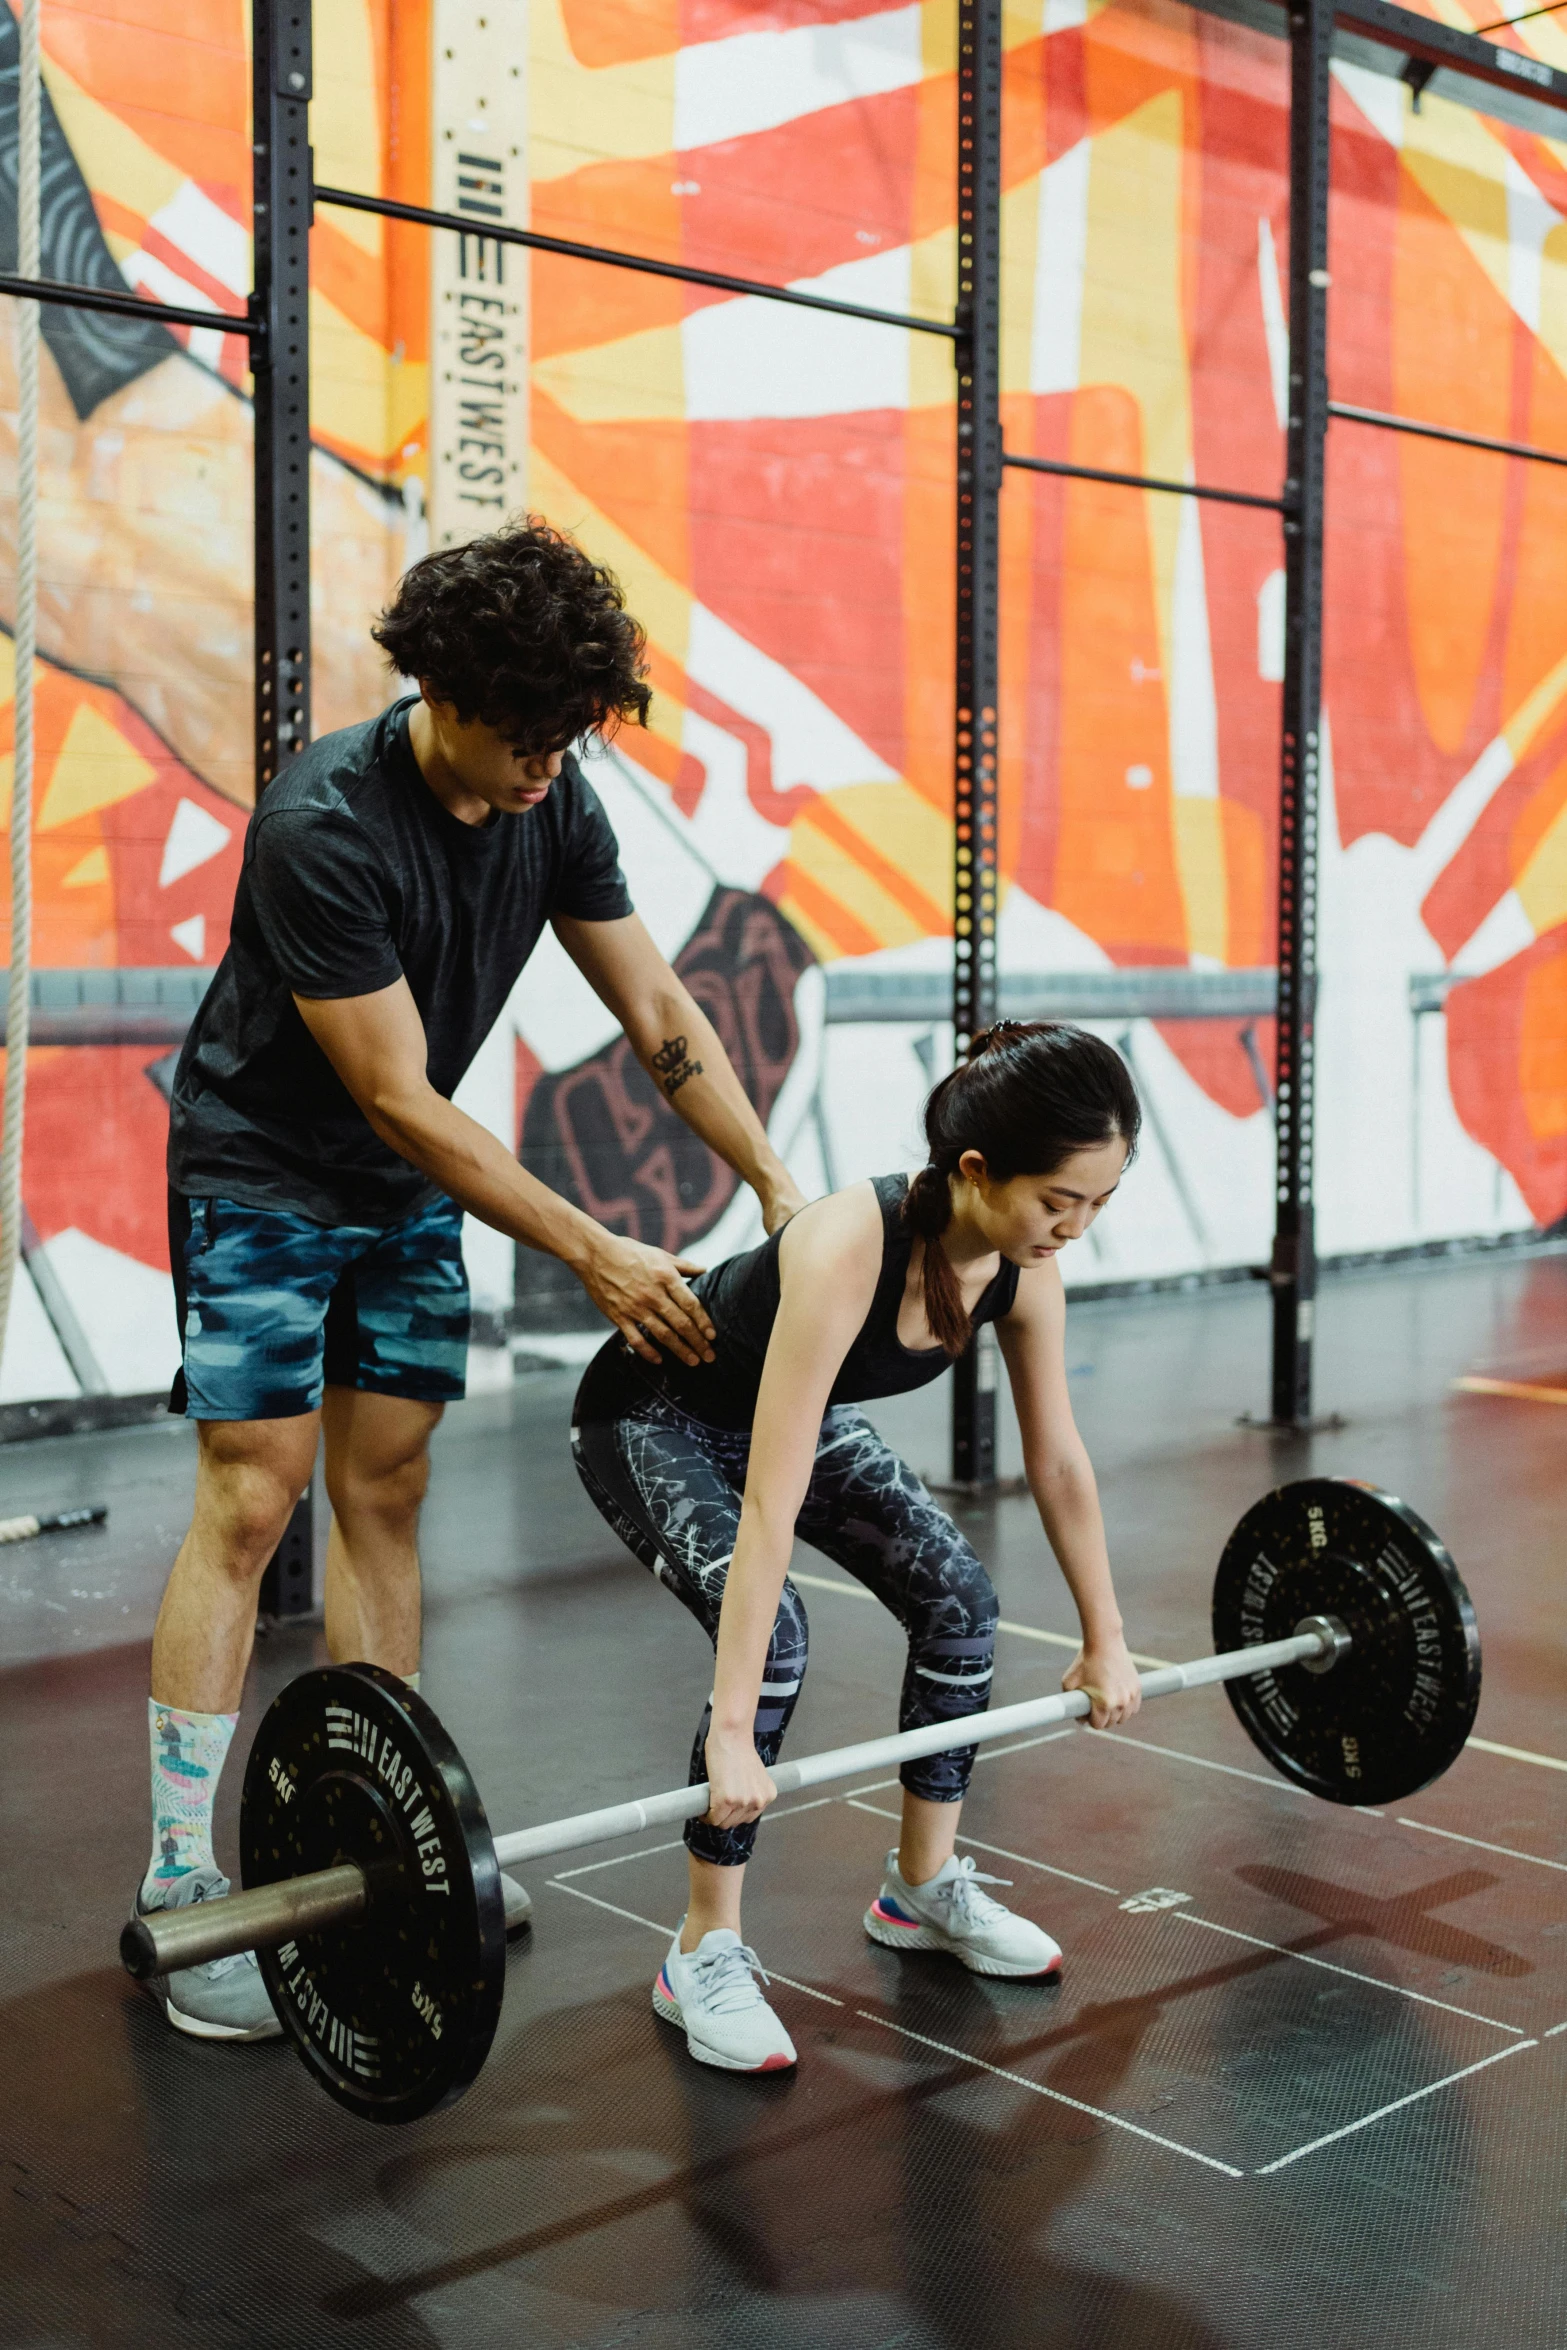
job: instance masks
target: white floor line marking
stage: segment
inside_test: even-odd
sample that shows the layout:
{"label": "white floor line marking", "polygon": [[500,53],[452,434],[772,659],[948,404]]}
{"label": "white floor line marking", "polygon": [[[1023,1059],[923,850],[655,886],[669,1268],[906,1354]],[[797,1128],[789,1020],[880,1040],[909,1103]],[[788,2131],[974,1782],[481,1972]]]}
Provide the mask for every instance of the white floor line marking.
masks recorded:
{"label": "white floor line marking", "polygon": [[1567,1864],[1439,1827],[1399,1815],[1397,1824],[1500,1855],[1567,1873]]}
{"label": "white floor line marking", "polygon": [[1555,2037],[1563,2033],[1567,2033],[1567,2022],[1562,2022],[1551,2027],[1540,2035],[1542,2041]]}
{"label": "white floor line marking", "polygon": [[[857,1583],[810,1573],[791,1570],[790,1580],[806,1587],[876,1603],[875,1594]],[[1077,1652],[1081,1646],[1081,1637],[1058,1634],[1013,1620],[999,1619],[997,1629],[1001,1632]],[[1137,1666],[1154,1669],[1166,1668],[1169,1660],[1128,1651]]]}
{"label": "white floor line marking", "polygon": [[1397,2111],[1434,2094],[1481,2070],[1538,2045],[1535,2039],[1526,2039],[1424,2087],[1408,2094],[1259,2168],[1254,2176],[1269,2175],[1330,2144],[1370,2126]]}
{"label": "white floor line marking", "polygon": [[643,1915],[604,1900],[558,1878],[546,1880],[550,1885],[631,1922],[641,1925],[672,1940],[677,1929],[647,1918]]}
{"label": "white floor line marking", "polygon": [[[1263,1785],[1273,1790],[1299,1796],[1315,1805],[1320,1799],[1277,1774],[1263,1774],[1155,1744],[1151,1741],[1108,1730],[1089,1733],[1095,1738],[1170,1759],[1176,1759],[1228,1775],[1235,1776]],[[1383,1812],[1368,1806],[1354,1806],[1357,1816],[1376,1818],[1386,1817]]]}
{"label": "white floor line marking", "polygon": [[549,1881],[563,1886],[568,1879],[621,1865],[631,1860],[682,1849],[682,1839],[676,1839],[654,1846],[640,1846],[632,1851],[590,1864],[556,1873]]}
{"label": "white floor line marking", "polygon": [[1363,1982],[1398,1997],[1435,2008],[1513,2035],[1522,2035],[1525,2029],[1454,2005],[1369,1974],[1218,1923],[1186,1910],[1170,1909],[1159,1914],[1271,1951],[1290,1959]]}
{"label": "white floor line marking", "polygon": [[[672,1940],[677,1929],[657,1922],[604,1900],[558,1878],[553,1878],[547,1881],[554,1887],[632,1922],[639,1924]],[[810,1985],[788,1977],[773,1969],[768,1969],[769,1978],[820,2002],[842,2008],[845,2002]]]}
{"label": "white floor line marking", "polygon": [[856,2016],[923,2046],[1083,2114],[1088,2115],[1237,2180],[1246,2176],[1243,2170],[1149,2130],[1121,2116],[1076,2099],[1032,2079],[990,2063],[950,2044],[942,2043],[869,2011],[856,2009]]}
{"label": "white floor line marking", "polygon": [[[1117,1890],[1090,1879],[959,1832],[956,1839],[957,1843],[971,1845],[976,1849],[1040,1871],[1117,1898]],[[850,1797],[846,1799],[853,1807],[890,1820],[897,1820],[900,1815],[891,1811]]]}
{"label": "white floor line marking", "polygon": [[1037,1747],[1077,1735],[1075,1722],[1063,1728],[1045,1733],[1001,1747],[981,1747],[976,1754],[976,1763],[991,1762]]}
{"label": "white floor line marking", "polygon": [[1567,1760],[1493,1742],[1471,1735],[1467,1741],[1465,1750],[1474,1749],[1493,1755],[1560,1771],[1567,1771]]}

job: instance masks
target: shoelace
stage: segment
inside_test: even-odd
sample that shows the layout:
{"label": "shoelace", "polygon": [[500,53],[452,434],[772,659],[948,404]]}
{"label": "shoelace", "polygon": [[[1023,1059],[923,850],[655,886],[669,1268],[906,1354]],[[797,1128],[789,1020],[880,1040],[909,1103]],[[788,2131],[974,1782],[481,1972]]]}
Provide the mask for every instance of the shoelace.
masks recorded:
{"label": "shoelace", "polygon": [[732,2013],[762,2000],[753,1977],[770,1984],[770,1979],[754,1949],[747,1945],[739,1944],[699,1958],[696,1964],[702,2002],[716,2013]]}
{"label": "shoelace", "polygon": [[991,1883],[1011,1887],[1012,1881],[980,1871],[971,1855],[965,1855],[958,1862],[958,1874],[936,1889],[937,1897],[948,1902],[965,1925],[981,1925],[994,1916],[1006,1916],[1005,1907],[978,1888]]}

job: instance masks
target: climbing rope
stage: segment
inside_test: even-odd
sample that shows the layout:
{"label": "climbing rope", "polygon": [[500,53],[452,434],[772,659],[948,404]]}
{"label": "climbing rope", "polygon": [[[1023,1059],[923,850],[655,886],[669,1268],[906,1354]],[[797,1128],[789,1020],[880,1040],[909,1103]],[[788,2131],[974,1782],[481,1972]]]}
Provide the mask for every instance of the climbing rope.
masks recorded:
{"label": "climbing rope", "polygon": [[[18,389],[17,524],[13,783],[10,808],[11,930],[3,1115],[0,1133],[0,1354],[4,1347],[23,1223],[22,1174],[27,1049],[30,1024],[32,893],[32,797],[34,754],[34,671],[37,617],[37,503],[40,305],[25,298],[15,303]],[[18,275],[40,276],[41,220],[41,87],[38,0],[22,0],[18,92]]]}

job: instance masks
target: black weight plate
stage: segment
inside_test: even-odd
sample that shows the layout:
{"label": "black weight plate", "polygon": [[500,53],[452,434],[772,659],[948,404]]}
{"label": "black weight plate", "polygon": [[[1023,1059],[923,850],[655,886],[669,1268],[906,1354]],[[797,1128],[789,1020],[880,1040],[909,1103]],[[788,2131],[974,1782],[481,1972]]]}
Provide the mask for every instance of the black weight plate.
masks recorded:
{"label": "black weight plate", "polygon": [[435,1714],[417,1693],[379,1667],[357,1664],[306,1673],[282,1691],[261,1723],[247,1766],[241,1813],[242,1876],[247,1888],[350,1862],[364,1868],[371,1888],[364,1917],[257,1954],[274,2007],[306,2062],[331,2095],[367,2120],[410,2122],[459,2096],[483,2066],[498,2021],[504,1980],[504,1917],[493,1843],[472,1776]]}
{"label": "black weight plate", "polygon": [[1241,1518],[1221,1557],[1213,1597],[1214,1641],[1220,1652],[1287,1638],[1306,1616],[1336,1616],[1349,1631],[1353,1646],[1327,1672],[1312,1673],[1300,1666],[1225,1683],[1232,1706],[1255,1744],[1283,1775],[1330,1802],[1375,1806],[1409,1796],[1444,1772],[1462,1749],[1476,1716],[1481,1680],[1480,1646],[1473,1608],[1457,1568],[1433,1530],[1405,1503],[1358,1479],[1316,1478],[1285,1485],[1264,1497]]}

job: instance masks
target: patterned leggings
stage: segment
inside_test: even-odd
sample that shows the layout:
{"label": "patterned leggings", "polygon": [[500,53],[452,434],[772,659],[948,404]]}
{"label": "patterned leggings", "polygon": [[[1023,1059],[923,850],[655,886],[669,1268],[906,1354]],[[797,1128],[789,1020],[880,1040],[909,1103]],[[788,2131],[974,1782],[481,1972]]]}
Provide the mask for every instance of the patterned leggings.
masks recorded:
{"label": "patterned leggings", "polygon": [[[797,1529],[800,1536],[867,1587],[902,1623],[910,1641],[898,1717],[903,1730],[981,1712],[988,1704],[998,1606],[988,1575],[961,1533],[857,1409],[843,1405],[828,1410]],[[750,1435],[708,1427],[650,1391],[608,1417],[595,1413],[591,1371],[578,1400],[572,1447],[579,1474],[597,1508],[632,1551],[699,1621],[715,1646],[726,1574],[736,1544]],[[755,1723],[755,1745],[764,1765],[776,1763],[806,1670],[808,1627],[800,1592],[786,1579],[770,1642]],[[966,1789],[975,1751],[969,1747],[910,1762],[901,1771],[902,1785],[927,1801],[960,1801]],[[693,1820],[684,1839],[697,1858],[719,1865],[741,1865],[751,1854],[757,1823],[722,1830]],[[696,1731],[688,1783],[703,1782],[710,1703]]]}

